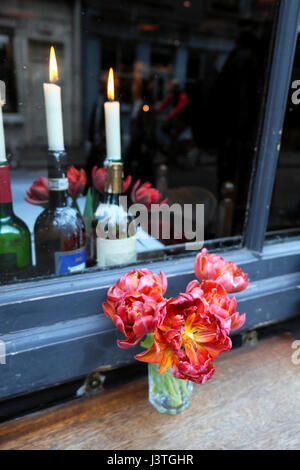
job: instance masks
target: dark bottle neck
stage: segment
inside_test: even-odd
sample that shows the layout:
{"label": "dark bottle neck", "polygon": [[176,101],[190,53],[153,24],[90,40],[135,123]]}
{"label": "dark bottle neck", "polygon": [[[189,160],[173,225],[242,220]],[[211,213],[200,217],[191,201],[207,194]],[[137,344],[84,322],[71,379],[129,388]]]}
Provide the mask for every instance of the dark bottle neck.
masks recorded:
{"label": "dark bottle neck", "polygon": [[66,207],[68,203],[68,182],[66,168],[66,151],[53,151],[49,150],[48,155],[48,176],[49,198],[49,208]]}
{"label": "dark bottle neck", "polygon": [[67,207],[68,203],[67,193],[65,191],[63,192],[59,192],[51,194],[51,192],[49,192],[49,207],[52,208],[63,207]]}
{"label": "dark bottle neck", "polygon": [[0,218],[5,218],[9,217],[13,214],[12,201],[12,197],[10,179],[10,169],[8,164],[6,161],[0,163]]}
{"label": "dark bottle neck", "polygon": [[0,219],[2,219],[10,217],[13,215],[14,215],[13,210],[12,203],[0,203]]}
{"label": "dark bottle neck", "polygon": [[104,202],[105,204],[114,205],[119,205],[119,199],[120,195],[118,192],[117,194],[111,193],[105,193],[104,198]]}

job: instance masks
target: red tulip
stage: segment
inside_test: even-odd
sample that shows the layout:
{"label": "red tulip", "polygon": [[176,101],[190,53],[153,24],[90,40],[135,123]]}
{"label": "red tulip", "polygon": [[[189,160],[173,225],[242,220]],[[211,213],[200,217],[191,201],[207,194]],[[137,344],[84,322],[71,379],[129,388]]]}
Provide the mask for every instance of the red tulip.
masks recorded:
{"label": "red tulip", "polygon": [[154,313],[157,304],[155,300],[142,294],[137,293],[135,294],[125,294],[115,303],[109,301],[103,304],[103,309],[105,313],[115,324],[119,330],[123,333],[126,338],[125,340],[118,340],[117,343],[120,348],[128,348],[134,346],[142,339],[144,335],[153,332],[154,328]]}
{"label": "red tulip", "polygon": [[133,270],[123,275],[108,291],[107,298],[109,302],[115,303],[125,294],[134,294],[138,293],[150,297],[156,301],[157,303],[163,300],[163,295],[166,291],[167,287],[167,279],[164,273],[162,271],[158,276],[147,269],[140,269],[138,270]]}
{"label": "red tulip", "polygon": [[[92,171],[92,176],[94,188],[100,193],[103,194],[105,190],[106,174],[106,170],[103,166],[103,168],[99,168],[95,166]],[[131,184],[132,179],[131,175],[129,175],[124,179],[123,184],[123,194],[127,191]]]}
{"label": "red tulip", "polygon": [[95,166],[92,171],[92,174],[93,184],[96,190],[100,193],[104,193],[106,176],[106,172],[105,168],[99,168],[96,166]]}
{"label": "red tulip", "polygon": [[130,186],[132,181],[132,177],[133,176],[129,175],[124,179],[123,184],[123,193],[127,193],[126,192]]}
{"label": "red tulip", "polygon": [[141,185],[139,179],[134,185],[131,192],[131,198],[134,203],[139,203],[143,204],[150,210],[152,204],[159,204],[161,205],[166,203],[167,199],[161,201],[163,196],[157,189],[151,187],[151,183],[147,182]]}
{"label": "red tulip", "polygon": [[[237,303],[235,296],[231,298],[227,296],[227,293],[223,286],[217,282],[213,281],[204,281],[200,285],[198,281],[192,281],[187,287],[186,292],[195,297],[199,297],[207,303],[212,314],[219,318],[220,321],[224,320],[229,327],[228,333],[231,331],[238,329],[245,323],[246,315],[244,314],[241,315],[236,311]],[[226,323],[222,326],[226,329]]]}
{"label": "red tulip", "polygon": [[167,279],[162,271],[159,276],[154,274],[149,269],[142,269],[132,271],[123,275],[108,291],[107,298],[107,302],[103,303],[103,309],[106,315],[115,323],[117,327],[124,335],[127,339],[116,342],[120,348],[127,348],[133,346],[139,342],[144,335],[154,331],[154,316],[157,304],[163,300],[163,296],[167,287]]}
{"label": "red tulip", "polygon": [[30,203],[36,205],[40,205],[44,206],[48,204],[49,198],[48,182],[48,178],[40,176],[37,180],[35,180],[28,191],[26,191],[26,192],[28,196],[25,200]]}
{"label": "red tulip", "polygon": [[221,319],[217,316],[211,313],[208,303],[199,297],[191,294],[180,294],[177,298],[163,301],[156,307],[155,320],[154,342],[149,350],[136,356],[136,359],[146,362],[159,363],[159,373],[163,374],[171,365],[173,376],[182,379],[187,379],[197,383],[204,383],[213,376],[214,370],[212,363],[221,353],[228,351],[231,347],[231,341],[227,334],[229,330],[230,320]]}
{"label": "red tulip", "polygon": [[76,199],[80,194],[82,194],[85,188],[87,181],[86,173],[85,173],[84,169],[77,170],[74,166],[70,166],[68,169],[67,174],[69,185],[68,192],[72,199]]}
{"label": "red tulip", "polygon": [[200,280],[211,280],[216,281],[222,285],[228,293],[234,293],[239,292],[247,288],[249,281],[246,274],[237,266],[233,262],[224,260],[221,256],[214,254],[208,254],[207,249],[203,249],[200,254],[197,255],[194,267],[196,276]]}

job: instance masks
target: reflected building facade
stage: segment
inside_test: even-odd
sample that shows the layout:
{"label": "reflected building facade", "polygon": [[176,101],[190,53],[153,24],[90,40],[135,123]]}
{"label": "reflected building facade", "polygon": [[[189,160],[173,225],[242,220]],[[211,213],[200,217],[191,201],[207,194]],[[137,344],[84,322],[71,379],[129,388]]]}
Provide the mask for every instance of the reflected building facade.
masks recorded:
{"label": "reflected building facade", "polygon": [[[222,199],[231,200],[232,231],[227,223],[226,235],[241,234],[253,161],[267,65],[262,57],[257,69],[253,70],[256,79],[253,101],[259,105],[248,114],[243,94],[249,99],[247,87],[239,87],[248,73],[239,73],[239,63],[232,67],[233,59],[242,58],[246,68],[250,63],[243,59],[248,50],[235,54],[242,38],[252,37],[262,46],[263,56],[268,56],[270,36],[262,43],[265,34],[273,20],[275,1],[249,0],[208,0],[199,2],[178,0],[143,1],[91,0],[66,0],[58,2],[54,0],[2,0],[0,10],[0,79],[7,81],[7,104],[4,110],[7,146],[13,156],[12,165],[45,167],[47,140],[43,90],[42,83],[48,81],[48,61],[50,44],[54,44],[57,54],[62,95],[65,142],[71,163],[90,168],[95,164],[101,166],[105,157],[105,140],[102,107],[106,99],[105,82],[109,68],[114,67],[116,82],[116,96],[121,104],[122,150],[126,170],[136,178],[147,179],[159,187],[162,164],[168,168],[164,173],[166,196],[178,203],[211,203],[215,213],[209,217],[213,221],[207,229],[206,238],[226,236],[218,214]],[[183,124],[182,97],[185,93],[186,110]],[[171,91],[170,83],[177,81],[178,92]],[[160,106],[169,96],[169,105],[164,108]],[[243,121],[243,135],[238,131]],[[235,81],[230,79],[230,73],[234,74]],[[234,107],[234,103],[240,103],[240,108]]]}
{"label": "reflected building facade", "polygon": [[51,43],[55,46],[58,58],[60,82],[63,91],[62,95],[65,141],[67,146],[78,146],[82,140],[81,94],[81,30],[80,26],[81,8],[81,2],[67,1],[45,1],[27,0],[23,1],[11,0],[2,0],[0,7],[0,78],[6,82],[7,96],[7,104],[4,108],[4,118],[7,148],[12,155],[12,165],[33,166],[41,165],[41,154],[45,155],[45,150],[47,143],[45,114],[43,92],[43,83],[49,81],[48,70],[49,52]]}

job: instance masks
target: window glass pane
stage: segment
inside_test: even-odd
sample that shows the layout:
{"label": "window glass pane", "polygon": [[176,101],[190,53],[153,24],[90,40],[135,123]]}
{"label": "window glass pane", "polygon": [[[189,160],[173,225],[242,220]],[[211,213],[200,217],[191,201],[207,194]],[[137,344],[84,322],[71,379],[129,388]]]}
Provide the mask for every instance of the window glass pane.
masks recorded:
{"label": "window glass pane", "polygon": [[2,31],[0,29],[0,54],[1,74],[1,78],[6,84],[6,111],[12,113],[17,111],[17,94],[15,78],[14,58],[13,43],[13,33],[9,31],[5,31],[5,27]]}
{"label": "window glass pane", "polygon": [[300,41],[298,38],[294,61],[290,91],[288,99],[283,131],[282,140],[272,201],[268,226],[268,232],[267,237],[272,237],[277,234],[293,235],[299,233],[300,223],[300,195],[299,191],[300,183],[300,162],[299,158],[300,144],[300,90]]}
{"label": "window glass pane", "polygon": [[[6,103],[3,107],[6,153],[10,164],[11,190],[0,131],[0,275],[2,283],[38,276],[65,274],[119,264],[130,264],[167,255],[184,254],[199,248],[204,237],[208,245],[237,244],[241,241],[263,94],[267,86],[267,67],[276,1],[246,0],[223,1],[219,0],[195,1],[174,0],[108,1],[1,0],[0,13],[0,78],[6,85]],[[109,102],[107,95],[108,72],[112,66],[114,74],[114,102]],[[55,64],[59,67],[50,82],[49,63]],[[127,199],[120,209],[118,194],[125,192]],[[21,222],[12,215],[11,192],[14,212]],[[87,185],[82,172],[80,168],[86,171]],[[121,133],[117,130],[120,115]],[[117,162],[122,154],[122,166]],[[119,183],[123,172],[124,184]],[[72,164],[76,169],[66,171]],[[48,145],[53,151],[48,155]]]}

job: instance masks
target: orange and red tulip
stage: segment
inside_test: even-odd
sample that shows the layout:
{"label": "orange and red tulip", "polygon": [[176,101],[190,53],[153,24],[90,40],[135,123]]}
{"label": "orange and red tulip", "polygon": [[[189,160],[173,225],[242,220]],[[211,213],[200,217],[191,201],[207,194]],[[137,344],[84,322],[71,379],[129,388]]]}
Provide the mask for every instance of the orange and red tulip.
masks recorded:
{"label": "orange and red tulip", "polygon": [[211,280],[216,281],[222,285],[228,293],[234,293],[242,291],[247,288],[249,281],[246,274],[236,265],[230,261],[225,261],[221,256],[214,254],[209,254],[205,248],[197,255],[194,266],[196,277],[200,280]]}
{"label": "orange and red tulip", "polygon": [[161,271],[160,275],[156,275],[146,268],[139,270],[134,270],[122,276],[108,291],[107,298],[107,302],[103,303],[103,309],[106,315],[115,323],[117,327],[124,335],[126,339],[118,341],[118,346],[122,348],[127,348],[133,346],[139,342],[143,336],[154,331],[154,315],[157,304],[163,300],[163,296],[167,287],[167,280],[165,275]]}
{"label": "orange and red tulip", "polygon": [[136,359],[146,362],[159,363],[159,373],[163,373],[172,366],[173,375],[178,378],[191,380],[197,383],[204,383],[213,375],[214,369],[212,362],[222,353],[231,349],[231,340],[227,335],[230,329],[230,320],[218,317],[211,312],[208,303],[199,297],[191,294],[181,294],[176,298],[163,301],[157,307],[155,315],[155,328],[153,345],[147,352],[136,355]]}

